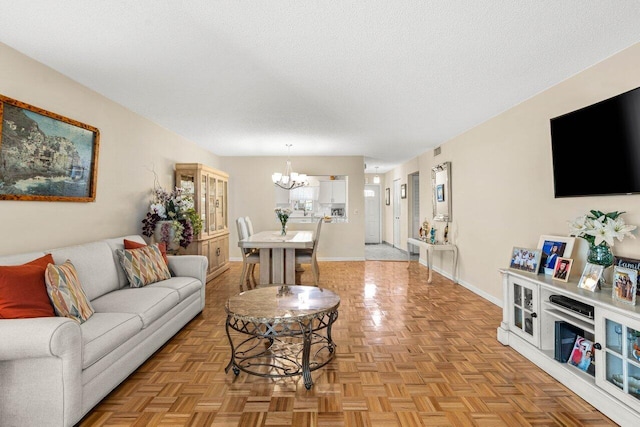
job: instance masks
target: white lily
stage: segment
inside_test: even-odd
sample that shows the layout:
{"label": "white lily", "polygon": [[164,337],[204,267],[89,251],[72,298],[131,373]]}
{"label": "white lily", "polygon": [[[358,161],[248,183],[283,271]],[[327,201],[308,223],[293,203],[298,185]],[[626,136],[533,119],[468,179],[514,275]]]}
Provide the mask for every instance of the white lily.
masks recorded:
{"label": "white lily", "polygon": [[586,215],[584,215],[577,218],[572,221],[568,221],[570,231],[569,234],[578,236],[582,233],[584,233],[587,229],[587,224],[586,226],[587,219]]}
{"label": "white lily", "polygon": [[585,230],[585,234],[590,235],[595,237],[594,244],[596,247],[605,241],[609,246],[613,246],[614,244],[613,240],[614,236],[614,232],[608,227],[603,224],[604,220],[604,216],[593,222],[594,228],[589,230]]}
{"label": "white lily", "polygon": [[622,241],[624,237],[628,236],[635,239],[635,236],[630,233],[638,227],[636,226],[624,224],[626,223],[620,218],[614,220],[609,217],[606,223],[606,228],[608,228],[613,236],[619,240],[617,241]]}

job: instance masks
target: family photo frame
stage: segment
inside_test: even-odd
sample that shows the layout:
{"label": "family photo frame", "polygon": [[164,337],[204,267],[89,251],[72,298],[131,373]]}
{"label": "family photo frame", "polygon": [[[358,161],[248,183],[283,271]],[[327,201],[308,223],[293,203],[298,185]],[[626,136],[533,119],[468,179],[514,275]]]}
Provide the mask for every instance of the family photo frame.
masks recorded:
{"label": "family photo frame", "polygon": [[547,275],[553,275],[555,270],[556,265],[558,258],[571,258],[575,241],[575,237],[571,237],[547,235],[540,236],[537,248],[541,250],[542,254],[540,265],[540,273],[543,273]]}
{"label": "family photo frame", "polygon": [[636,297],[638,274],[638,270],[617,266],[614,267],[613,279],[612,298],[617,301],[632,305],[636,305]]}
{"label": "family photo frame", "polygon": [[514,247],[513,248],[509,265],[509,268],[518,271],[534,275],[538,274],[541,257],[541,250],[528,248]]}
{"label": "family photo frame", "polygon": [[0,200],[48,201],[95,202],[97,179],[99,132],[97,128],[43,109],[0,95]]}

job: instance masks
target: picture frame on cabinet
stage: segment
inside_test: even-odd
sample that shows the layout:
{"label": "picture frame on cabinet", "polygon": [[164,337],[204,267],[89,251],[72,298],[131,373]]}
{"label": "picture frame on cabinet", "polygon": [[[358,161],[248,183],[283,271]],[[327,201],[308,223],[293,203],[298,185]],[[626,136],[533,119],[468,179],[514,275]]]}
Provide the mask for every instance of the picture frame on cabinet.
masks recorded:
{"label": "picture frame on cabinet", "polygon": [[558,280],[563,282],[567,282],[569,280],[571,268],[573,264],[573,259],[559,257],[556,263],[553,276],[553,280]]}
{"label": "picture frame on cabinet", "polygon": [[96,195],[99,138],[100,134],[97,128],[20,101],[0,95],[0,148],[0,200],[88,202],[94,202]]}
{"label": "picture frame on cabinet", "polygon": [[636,304],[636,297],[638,274],[638,270],[618,266],[614,266],[612,296],[615,301],[619,301],[627,304],[634,305]]}
{"label": "picture frame on cabinet", "polygon": [[587,262],[584,269],[578,285],[579,288],[588,290],[594,292],[598,285],[599,281],[602,276],[604,270],[604,266],[599,265],[590,263]]}
{"label": "picture frame on cabinet", "polygon": [[540,272],[549,275],[553,275],[558,257],[571,258],[574,244],[575,242],[575,237],[556,236],[548,235],[541,235],[537,247],[537,248],[542,250],[541,268]]}
{"label": "picture frame on cabinet", "polygon": [[[618,266],[628,268],[635,270],[640,271],[640,260],[637,259],[615,256],[614,259],[614,266]],[[640,273],[639,275],[636,288],[636,295],[640,295]]]}
{"label": "picture frame on cabinet", "polygon": [[529,274],[536,275],[538,274],[541,257],[541,250],[528,248],[513,247],[509,267],[510,269]]}
{"label": "picture frame on cabinet", "polygon": [[407,197],[407,184],[402,184],[401,187],[400,195],[401,199],[406,199]]}
{"label": "picture frame on cabinet", "polygon": [[390,188],[388,187],[386,188],[385,189],[385,205],[389,206],[390,204]]}

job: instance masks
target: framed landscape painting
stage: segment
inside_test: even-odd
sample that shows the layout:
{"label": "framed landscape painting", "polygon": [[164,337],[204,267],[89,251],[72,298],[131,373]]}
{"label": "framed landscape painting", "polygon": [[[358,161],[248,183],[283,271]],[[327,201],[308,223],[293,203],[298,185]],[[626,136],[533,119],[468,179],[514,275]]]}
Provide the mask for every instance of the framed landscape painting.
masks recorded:
{"label": "framed landscape painting", "polygon": [[96,128],[22,102],[0,95],[0,200],[64,201],[79,202],[95,202],[99,138],[99,132]]}

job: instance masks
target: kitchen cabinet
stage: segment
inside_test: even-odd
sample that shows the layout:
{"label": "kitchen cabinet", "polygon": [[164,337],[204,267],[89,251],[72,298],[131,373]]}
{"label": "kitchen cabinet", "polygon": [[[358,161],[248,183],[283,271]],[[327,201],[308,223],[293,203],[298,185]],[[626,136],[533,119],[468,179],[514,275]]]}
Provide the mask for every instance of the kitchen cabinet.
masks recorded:
{"label": "kitchen cabinet", "polygon": [[318,200],[320,204],[345,204],[347,199],[347,195],[346,180],[330,180],[328,181],[320,181],[319,189],[319,193]]}

